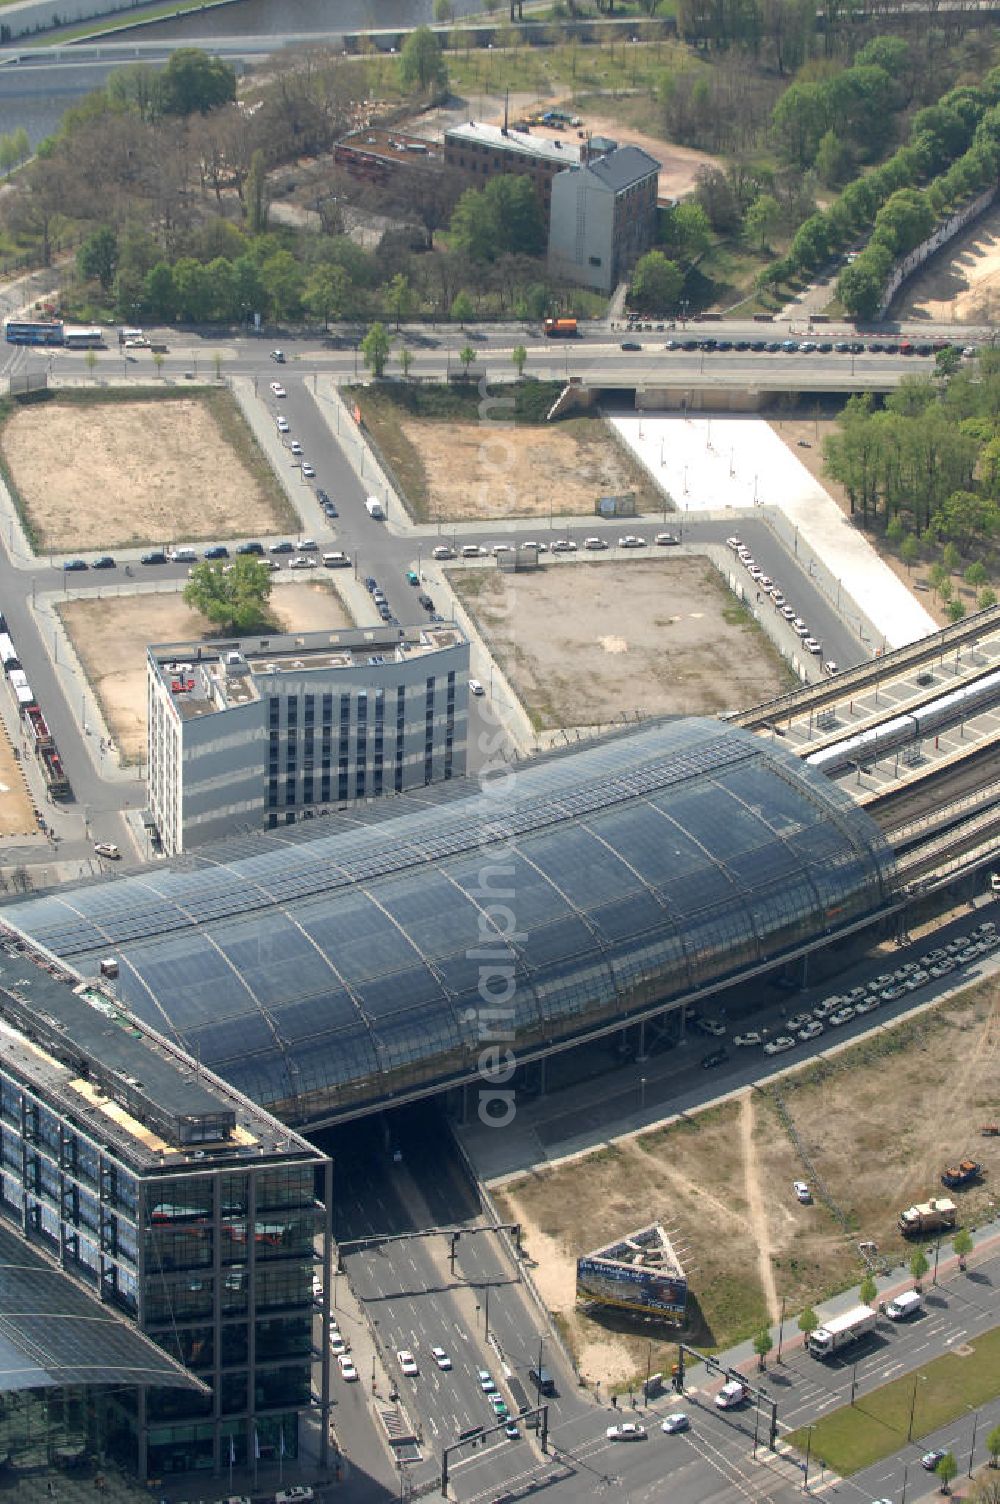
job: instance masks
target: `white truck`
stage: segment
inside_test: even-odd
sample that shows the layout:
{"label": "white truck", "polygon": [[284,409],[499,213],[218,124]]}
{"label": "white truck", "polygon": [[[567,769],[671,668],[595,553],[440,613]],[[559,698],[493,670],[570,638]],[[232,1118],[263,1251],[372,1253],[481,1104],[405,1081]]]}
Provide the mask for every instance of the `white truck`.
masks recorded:
{"label": "white truck", "polygon": [[374,520],[384,520],[385,514],[381,501],[377,498],[373,496],[369,496],[365,503],[366,509],[370,517]]}
{"label": "white truck", "polygon": [[841,1314],[826,1321],[807,1336],[808,1351],[815,1357],[827,1358],[873,1330],[876,1326],[877,1314],[873,1308],[860,1304]]}

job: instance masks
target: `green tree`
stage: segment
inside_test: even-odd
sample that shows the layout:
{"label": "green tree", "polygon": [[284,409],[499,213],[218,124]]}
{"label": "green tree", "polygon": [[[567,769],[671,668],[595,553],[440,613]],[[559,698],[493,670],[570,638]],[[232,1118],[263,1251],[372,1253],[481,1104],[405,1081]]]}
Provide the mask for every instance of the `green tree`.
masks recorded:
{"label": "green tree", "polygon": [[165,261],[160,261],[153,266],[144,278],[143,302],[156,321],[171,322],[176,315],[176,294],[172,267]]}
{"label": "green tree", "polygon": [[410,313],[413,303],[413,292],[408,279],[401,271],[395,275],[386,290],[387,301],[394,314],[396,331],[399,331],[401,319]]}
{"label": "green tree", "polygon": [[5,174],[9,174],[17,162],[17,151],[13,136],[5,133],[0,138],[0,169]]}
{"label": "green tree", "polygon": [[859,1289],[859,1295],[861,1302],[867,1305],[873,1305],[877,1296],[877,1285],[874,1276],[868,1272],[861,1282]]}
{"label": "green tree", "polygon": [[954,592],[954,587],[950,578],[946,578],[937,586],[937,592],[939,599],[943,605],[947,606],[953,602]]}
{"label": "green tree", "polygon": [[197,48],[180,48],[173,52],[162,74],[162,100],[165,113],[183,116],[199,113],[204,114],[236,99],[236,73],[231,66]]}
{"label": "green tree", "polygon": [[346,269],[339,264],[324,262],[312,269],[307,278],[303,290],[302,299],[305,306],[314,317],[323,318],[324,329],[328,329],[331,318],[339,318],[343,313],[348,293],[349,281]]}
{"label": "green tree", "polygon": [[448,84],[448,74],[439,39],[429,27],[421,26],[409,34],[400,55],[400,76],[404,87],[408,89],[418,88],[423,93],[446,89]]}
{"label": "green tree", "polygon": [[511,358],[516,370],[519,381],[523,377],[523,373],[527,358],[527,352],[526,347],[522,344],[518,344],[511,350]]}
{"label": "green tree", "polygon": [[93,349],[87,349],[85,356],[85,362],[92,380],[97,362],[97,352]]}
{"label": "green tree", "polygon": [[798,1328],[807,1336],[812,1332],[816,1330],[819,1324],[819,1319],[814,1309],[807,1306],[801,1313],[798,1319]]}
{"label": "green tree", "polygon": [[839,275],[836,287],[837,295],[849,316],[864,319],[871,319],[876,315],[881,301],[884,282],[884,278],[870,257],[863,255],[843,269]]}
{"label": "green tree", "polygon": [[263,152],[259,148],[252,153],[244,190],[244,212],[248,230],[253,235],[261,235],[267,228],[268,209],[265,162]]}
{"label": "green tree", "polygon": [[361,349],[365,365],[378,380],[383,376],[390,352],[391,342],[387,331],[382,323],[376,322],[369,329],[361,342]]}
{"label": "green tree", "polygon": [[852,169],[852,157],[850,149],[841,139],[833,129],[825,131],[818,145],[814,166],[817,176],[822,183],[831,188],[836,187],[848,177]]}
{"label": "green tree", "polygon": [[967,1257],[973,1248],[973,1240],[967,1227],[961,1227],[956,1233],[952,1241],[952,1248],[959,1260],[960,1270],[965,1271]]}
{"label": "green tree", "polygon": [[31,145],[27,130],[24,126],[18,126],[12,135],[18,163],[24,163],[31,155]]}
{"label": "green tree", "polygon": [[664,252],[669,258],[689,263],[704,253],[711,241],[711,226],[703,205],[694,200],[684,200],[662,212],[660,242]]}
{"label": "green tree", "polygon": [[773,1348],[773,1339],[769,1328],[764,1327],[753,1337],[753,1347],[758,1359],[758,1366],[761,1371],[765,1370],[767,1356]]}
{"label": "green tree", "polygon": [[473,261],[494,261],[506,254],[538,255],[544,247],[544,227],[538,198],[530,178],[511,174],[492,177],[481,191],[471,187],[461,195],[452,213],[449,229],[453,248]]}
{"label": "green tree", "polygon": [[634,268],[629,300],[636,309],[653,314],[664,314],[674,310],[684,284],[683,274],[677,264],[666,257],[662,252],[653,250],[641,257]]}
{"label": "green tree", "polygon": [[758,246],[759,250],[763,253],[779,223],[781,212],[779,203],[773,195],[768,193],[761,193],[752,202],[747,209],[743,219],[743,231],[748,241]]}
{"label": "green tree", "polygon": [[466,291],[460,290],[455,296],[452,302],[450,312],[451,318],[458,321],[463,329],[465,323],[473,318],[475,310],[471,297]]}
{"label": "green tree", "polygon": [[909,1261],[909,1271],[917,1288],[929,1269],[928,1259],[920,1247],[913,1251]]}
{"label": "green tree", "polygon": [[942,562],[947,570],[953,573],[958,569],[960,562],[960,557],[958,549],[954,542],[948,542],[945,546],[942,552]]}
{"label": "green tree", "polygon": [[468,379],[471,366],[474,362],[476,357],[476,351],[470,346],[467,343],[459,353],[459,359],[463,367],[465,379]]}
{"label": "green tree", "polygon": [[946,379],[954,375],[961,368],[961,352],[957,347],[949,345],[935,353],[935,374],[942,379]]}
{"label": "green tree", "polygon": [[106,293],[111,289],[119,259],[118,237],[111,227],[105,225],[96,230],[84,240],[77,251],[76,262],[80,275],[86,279],[98,281]]}
{"label": "green tree", "polygon": [[913,565],[919,557],[920,547],[918,539],[911,533],[903,537],[900,547],[900,555],[909,572]]}
{"label": "green tree", "polygon": [[965,583],[976,589],[988,583],[988,574],[984,564],[980,561],[975,561],[967,567],[964,573]]}
{"label": "green tree", "polygon": [[950,622],[955,623],[963,619],[968,611],[965,602],[960,599],[956,598],[950,600],[947,604],[947,615]]}
{"label": "green tree", "polygon": [[205,561],[195,566],[184,590],[184,601],[226,632],[245,632],[265,622],[272,585],[272,573],[266,561],[250,556],[237,556],[226,573],[222,561]]}
{"label": "green tree", "polygon": [[985,1444],[990,1460],[990,1466],[994,1468],[1000,1465],[1000,1425],[996,1425],[988,1432],[985,1439]]}
{"label": "green tree", "polygon": [[297,258],[289,250],[279,250],[263,262],[260,268],[261,280],[273,316],[277,321],[295,318],[300,310],[304,285],[303,270]]}
{"label": "green tree", "polygon": [[977,609],[981,611],[988,610],[996,604],[997,599],[996,592],[990,587],[985,587],[978,593],[977,600]]}
{"label": "green tree", "polygon": [[401,347],[398,353],[398,357],[404,381],[408,380],[414,357],[409,348],[404,343]]}
{"label": "green tree", "polygon": [[448,25],[454,18],[454,6],[451,0],[434,0],[433,11],[434,21],[440,25]]}
{"label": "green tree", "polygon": [[958,1474],[958,1464],[952,1452],[946,1452],[944,1456],[939,1460],[935,1468],[935,1472],[940,1481],[940,1491],[946,1494],[950,1492],[950,1485]]}

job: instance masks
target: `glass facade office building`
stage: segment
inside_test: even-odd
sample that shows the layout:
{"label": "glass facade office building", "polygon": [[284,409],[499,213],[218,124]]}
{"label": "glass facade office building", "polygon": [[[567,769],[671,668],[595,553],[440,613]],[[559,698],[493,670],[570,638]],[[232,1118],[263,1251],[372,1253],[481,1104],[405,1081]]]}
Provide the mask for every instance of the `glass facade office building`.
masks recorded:
{"label": "glass facade office building", "polygon": [[[502,1008],[503,1038],[520,1061],[658,1009],[826,939],[882,910],[896,893],[895,859],[877,826],[845,793],[775,742],[714,721],[690,720],[653,724],[520,766],[485,789],[470,780],[403,796],[388,807],[342,814],[335,829],[315,824],[223,842],[110,884],[83,886],[20,902],[8,910],[24,930],[87,972],[108,952],[120,963],[119,993],[138,1016],[168,1022],[179,1044],[290,1123],[332,1120],[477,1076],[484,1004]],[[482,992],[486,963],[504,979]]]}
{"label": "glass facade office building", "polygon": [[323,1274],[330,1256],[330,1162],[319,1152],[126,1015],[107,992],[61,970],[6,929],[0,933],[0,1218],[201,1380],[202,1392],[160,1387],[117,1387],[110,1402],[105,1447],[141,1478],[194,1469],[220,1471],[230,1460],[252,1464],[255,1440],[262,1458],[298,1455],[301,1415],[315,1406],[328,1435],[329,1357],[320,1322],[329,1314]]}

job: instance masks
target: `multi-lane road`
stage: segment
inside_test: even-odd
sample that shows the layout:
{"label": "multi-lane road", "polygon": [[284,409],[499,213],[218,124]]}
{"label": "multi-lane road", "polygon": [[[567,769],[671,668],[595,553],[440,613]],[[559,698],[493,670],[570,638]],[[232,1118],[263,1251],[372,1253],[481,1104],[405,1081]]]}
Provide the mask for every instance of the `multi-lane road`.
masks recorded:
{"label": "multi-lane road", "polygon": [[[293,488],[303,533],[316,539],[320,547],[348,551],[360,578],[371,574],[384,586],[393,614],[402,622],[423,617],[414,588],[406,583],[407,569],[425,570],[434,544],[445,542],[458,551],[464,543],[551,541],[558,535],[577,545],[577,553],[560,556],[560,568],[583,556],[583,538],[596,534],[613,549],[624,525],[589,519],[568,527],[559,518],[412,528],[393,514],[387,527],[372,522],[365,509],[366,485],[355,433],[345,430],[341,438],[315,378],[321,374],[353,378],[357,357],[355,349],[328,350],[305,341],[287,345],[288,363],[279,367],[269,357],[269,343],[251,337],[225,342],[199,341],[171,351],[164,360],[162,376],[182,383],[188,373],[206,379],[214,376],[216,353],[223,373],[253,378],[262,437],[280,465],[290,463],[289,441],[298,439],[317,473],[315,482],[335,500],[340,515],[333,521],[322,512],[311,484]],[[82,686],[69,688],[55,642],[42,635],[33,602],[54,592],[131,590],[149,581],[186,578],[189,565],[142,566],[139,548],[116,551],[116,570],[63,574],[62,557],[42,558],[19,551],[16,528],[0,526],[0,603],[62,753],[79,812],[86,810],[92,839],[116,842],[126,853],[133,850],[121,813],[141,802],[141,786],[107,776],[99,736],[83,734]],[[739,525],[767,574],[779,581],[831,658],[844,666],[861,660],[867,653],[813,581],[805,552],[793,558],[767,527],[751,518]],[[531,354],[540,374],[557,374],[567,362],[580,371],[653,358],[607,349],[596,339],[582,340],[570,351],[536,339]],[[45,353],[19,348],[6,350],[6,375],[49,369],[54,379],[87,377],[83,353]],[[435,336],[410,332],[428,372],[458,369],[457,352],[468,335],[452,330]],[[94,374],[108,379],[151,378],[156,374],[149,352],[100,352]],[[475,341],[481,363],[497,376],[513,375],[509,349],[519,336],[508,329]],[[683,543],[723,544],[732,523],[680,520]],[[470,770],[477,771],[481,708],[473,701]],[[659,518],[627,525],[648,538],[650,555]],[[273,423],[279,410],[288,417],[291,432],[279,437]],[[268,383],[280,375],[288,396],[276,399]],[[177,543],[178,539],[150,539],[149,543]]]}

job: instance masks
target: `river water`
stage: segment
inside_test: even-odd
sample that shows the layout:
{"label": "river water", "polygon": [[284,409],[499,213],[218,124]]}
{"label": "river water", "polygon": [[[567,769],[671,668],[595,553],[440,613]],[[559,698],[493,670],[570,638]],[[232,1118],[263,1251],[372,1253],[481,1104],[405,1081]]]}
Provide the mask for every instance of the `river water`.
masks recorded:
{"label": "river water", "polygon": [[[151,24],[138,33],[151,40],[172,38],[198,45],[220,36],[274,36],[277,47],[296,33],[317,33],[369,29],[389,29],[416,24],[432,19],[433,0],[239,0],[239,3]],[[109,72],[107,65],[85,63],[44,68],[0,67],[0,133],[10,133],[23,124],[33,145],[55,130],[64,111],[85,94],[102,86]],[[452,0],[457,15],[482,11],[482,0]]]}

